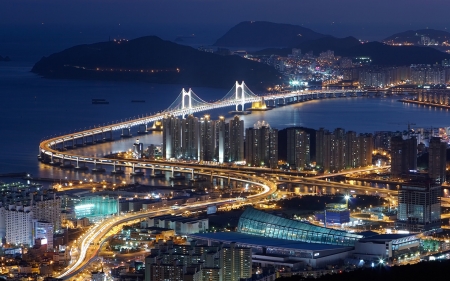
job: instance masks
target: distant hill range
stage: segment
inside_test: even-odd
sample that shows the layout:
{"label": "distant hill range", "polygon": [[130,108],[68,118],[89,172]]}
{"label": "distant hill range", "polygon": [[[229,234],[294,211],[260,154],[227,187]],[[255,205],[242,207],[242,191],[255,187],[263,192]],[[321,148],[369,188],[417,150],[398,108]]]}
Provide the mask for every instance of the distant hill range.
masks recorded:
{"label": "distant hill range", "polygon": [[[450,55],[430,47],[408,46],[392,46],[378,42],[360,43],[357,39],[350,37],[340,39],[332,37],[326,37],[303,43],[295,47],[301,49],[302,53],[313,51],[314,55],[319,55],[319,53],[328,50],[333,50],[336,56],[351,57],[370,57],[373,65],[388,66],[397,66],[415,64],[431,64],[440,63],[445,59],[450,59]],[[292,48],[285,48],[277,49],[271,48],[262,50],[252,53],[255,55],[268,55],[273,54],[282,56],[286,56],[292,52]]]}
{"label": "distant hill range", "polygon": [[326,35],[316,32],[310,29],[295,25],[274,23],[262,21],[246,21],[240,23],[233,27],[213,44],[214,46],[227,47],[256,47],[260,48],[269,47],[294,47],[304,42],[325,37]]}
{"label": "distant hill range", "polygon": [[249,87],[255,89],[268,87],[280,83],[280,75],[273,67],[236,56],[225,56],[199,51],[193,48],[166,41],[154,36],[148,36],[131,40],[113,41],[76,46],[43,58],[33,66],[32,71],[47,78],[95,79],[112,80],[145,81],[156,83],[182,84],[192,86],[199,86],[225,88],[231,88],[235,81],[244,80]]}
{"label": "distant hill range", "polygon": [[[295,48],[301,49],[302,53],[306,53],[312,51],[316,56],[321,52],[329,50],[343,50],[356,47],[361,45],[360,41],[353,37],[340,38],[336,38],[331,36],[327,36],[322,38],[314,40],[304,42],[295,46]],[[282,56],[286,56],[292,52],[292,48],[269,48],[254,52],[251,54],[258,55],[269,55],[273,54]]]}
{"label": "distant hill range", "polygon": [[445,31],[430,29],[424,29],[420,30],[411,30],[394,34],[384,39],[383,42],[390,42],[398,44],[405,43],[405,42],[410,43],[417,44],[421,41],[421,37],[424,36],[430,38],[430,40],[438,41],[440,43],[450,40],[450,33]]}

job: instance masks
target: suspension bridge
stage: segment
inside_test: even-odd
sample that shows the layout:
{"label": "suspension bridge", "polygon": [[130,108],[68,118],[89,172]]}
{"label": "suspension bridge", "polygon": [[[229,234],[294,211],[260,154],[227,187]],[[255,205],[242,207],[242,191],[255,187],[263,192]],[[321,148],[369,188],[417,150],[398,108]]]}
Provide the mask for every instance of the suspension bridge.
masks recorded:
{"label": "suspension bridge", "polygon": [[235,106],[236,112],[240,112],[245,111],[245,105],[250,103],[259,102],[264,102],[272,106],[281,106],[292,103],[316,99],[344,97],[351,96],[365,95],[365,93],[357,90],[328,90],[288,91],[272,94],[258,96],[247,87],[244,82],[236,82],[231,89],[224,97],[214,102],[207,102],[201,98],[190,89],[187,90],[183,89],[173,103],[165,110],[150,116],[145,116],[96,127],[90,129],[56,137],[45,140],[40,143],[38,157],[52,162],[56,157],[64,166],[64,161],[76,161],[77,168],[80,162],[90,162],[95,160],[79,156],[64,152],[68,149],[86,145],[109,141],[113,141],[113,132],[121,129],[121,137],[132,137],[131,128],[138,127],[138,133],[146,133],[149,125],[168,116],[179,116],[183,117],[187,115],[216,109]]}

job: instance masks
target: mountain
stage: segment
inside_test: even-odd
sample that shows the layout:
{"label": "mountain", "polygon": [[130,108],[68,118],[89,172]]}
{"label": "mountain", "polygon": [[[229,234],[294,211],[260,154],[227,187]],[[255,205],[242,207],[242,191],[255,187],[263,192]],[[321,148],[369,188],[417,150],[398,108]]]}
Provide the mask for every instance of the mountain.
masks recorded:
{"label": "mountain", "polygon": [[291,47],[299,45],[300,43],[325,37],[326,35],[316,32],[310,29],[295,25],[274,23],[262,21],[246,21],[240,23],[233,27],[213,44],[214,46],[229,47]]}
{"label": "mountain", "polygon": [[377,42],[369,42],[355,47],[339,50],[335,50],[335,55],[350,57],[362,57],[360,56],[371,57],[373,65],[388,66],[401,66],[415,64],[430,64],[441,63],[442,60],[446,59],[450,59],[450,55],[430,47],[408,46],[392,46]]}
{"label": "mountain", "polygon": [[[295,48],[301,49],[302,53],[306,53],[312,51],[317,55],[321,52],[329,50],[342,50],[347,49],[361,45],[361,43],[356,38],[352,37],[340,38],[336,38],[331,36],[327,36],[322,38],[314,40],[304,42],[300,44],[295,46]],[[269,55],[273,54],[282,56],[286,56],[292,52],[292,48],[269,48],[252,53],[255,55]]]}
{"label": "mountain", "polygon": [[273,67],[236,56],[222,56],[197,50],[193,48],[166,41],[154,36],[148,36],[130,40],[112,41],[76,46],[43,58],[33,66],[32,71],[47,78],[92,79],[113,80],[144,81],[156,83],[184,84],[191,86],[199,86],[225,88],[230,88],[234,82],[244,80],[250,88],[261,89],[280,83],[280,76]]}
{"label": "mountain", "polygon": [[411,30],[399,33],[394,34],[384,39],[383,42],[402,43],[407,42],[416,44],[421,41],[421,37],[424,36],[429,37],[431,41],[433,39],[441,43],[450,39],[450,33],[445,31],[430,29],[424,29],[420,30]]}

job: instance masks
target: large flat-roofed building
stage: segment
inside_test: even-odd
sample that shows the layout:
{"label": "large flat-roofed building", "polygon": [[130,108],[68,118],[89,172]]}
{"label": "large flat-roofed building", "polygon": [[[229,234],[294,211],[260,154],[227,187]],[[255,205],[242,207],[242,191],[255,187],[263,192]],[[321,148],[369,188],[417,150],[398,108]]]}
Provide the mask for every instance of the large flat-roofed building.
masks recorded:
{"label": "large flat-roofed building", "polygon": [[405,256],[410,257],[417,254],[419,252],[420,240],[418,236],[414,234],[380,234],[374,233],[358,241],[355,245],[355,249],[353,255],[359,259],[370,261],[377,262],[381,259],[386,260],[400,259]]}
{"label": "large flat-roofed building", "polygon": [[346,246],[290,241],[284,239],[264,237],[236,232],[218,232],[216,233],[200,233],[188,235],[190,239],[201,241],[205,241],[210,245],[214,245],[222,243],[226,245],[233,243],[241,247],[247,247],[252,249],[253,263],[260,263],[261,265],[274,264],[279,264],[289,266],[288,264],[303,263],[303,265],[309,265],[313,267],[322,267],[328,264],[347,258],[353,249],[353,246]]}
{"label": "large flat-roofed building", "polygon": [[145,227],[160,227],[169,229],[173,229],[177,235],[184,235],[188,234],[201,232],[206,231],[209,227],[209,218],[189,218],[180,216],[166,215],[161,216],[146,218],[145,223],[146,223]]}
{"label": "large flat-roofed building", "polygon": [[441,206],[442,186],[440,185],[428,182],[429,183],[407,183],[403,184],[398,192],[398,209],[396,225],[397,229],[402,229],[417,232],[426,231],[440,228],[441,224]]}

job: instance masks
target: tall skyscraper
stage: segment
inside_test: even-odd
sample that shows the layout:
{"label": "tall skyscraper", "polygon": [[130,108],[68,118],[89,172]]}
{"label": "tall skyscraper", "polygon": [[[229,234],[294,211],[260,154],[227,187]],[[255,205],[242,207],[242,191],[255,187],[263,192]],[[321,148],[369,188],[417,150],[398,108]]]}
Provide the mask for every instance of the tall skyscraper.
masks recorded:
{"label": "tall skyscraper", "polygon": [[428,174],[431,179],[437,182],[443,184],[446,180],[446,156],[447,144],[444,142],[442,142],[440,137],[434,137],[430,140],[429,149]]}
{"label": "tall skyscraper", "polygon": [[304,169],[306,165],[310,164],[310,135],[304,131],[296,128],[287,128],[287,162],[291,165],[295,166],[296,168],[300,170]]}
{"label": "tall skyscraper", "polygon": [[263,122],[256,123],[254,127],[246,129],[246,136],[245,134],[246,142],[245,146],[246,148],[246,159],[247,163],[253,166],[266,166],[272,168],[276,168],[278,163],[278,130],[270,128],[269,124]]}
{"label": "tall skyscraper", "polygon": [[11,205],[8,207],[3,209],[0,214],[4,216],[6,227],[6,243],[11,244],[15,244],[19,245],[22,244],[31,246],[34,245],[33,236],[33,215],[32,210],[30,206],[19,206]]}
{"label": "tall skyscraper", "polygon": [[229,135],[229,125],[228,127],[223,116],[220,116],[218,121],[216,121],[215,126],[215,148],[214,157],[219,163],[228,162],[229,154],[229,144],[230,146],[229,140],[230,142]]}
{"label": "tall skyscraper", "polygon": [[359,148],[358,146],[359,152],[359,166],[363,167],[372,165],[373,142],[373,135],[371,134],[360,134],[359,137]]}
{"label": "tall skyscraper", "polygon": [[358,137],[357,136],[356,132],[350,131],[348,131],[345,135],[346,141],[345,162],[346,162],[345,166],[348,168],[354,168],[360,166],[360,157],[359,153],[360,147],[360,142]]}
{"label": "tall skyscraper", "polygon": [[402,154],[403,140],[401,136],[395,136],[391,138],[390,143],[391,165],[391,176],[395,178],[397,178],[401,177],[402,173]]}
{"label": "tall skyscraper", "polygon": [[182,158],[184,159],[195,160],[199,159],[199,141],[200,143],[199,134],[199,122],[198,118],[194,117],[193,115],[189,115],[187,118],[180,120],[182,126],[181,131],[182,143],[181,141]]}
{"label": "tall skyscraper", "polygon": [[316,131],[316,159],[315,159],[317,167],[323,167],[324,161],[324,138],[326,133],[328,133],[328,130],[323,129],[325,128],[320,128],[320,129]]}
{"label": "tall skyscraper", "polygon": [[408,174],[412,170],[417,170],[417,139],[414,137],[408,138],[410,139],[403,140],[401,136],[395,136],[391,138],[391,176],[396,178],[401,177],[402,174]]}
{"label": "tall skyscraper", "polygon": [[174,116],[165,116],[163,120],[163,159],[178,158],[181,156],[181,135],[180,120]]}
{"label": "tall skyscraper", "polygon": [[338,128],[333,131],[334,137],[334,147],[332,150],[333,160],[334,166],[330,167],[335,171],[339,171],[345,168],[345,153],[346,149],[345,134],[345,130],[341,128]]}
{"label": "tall skyscraper", "polygon": [[402,185],[398,193],[398,207],[396,227],[399,229],[404,229],[416,232],[440,228],[441,220],[441,206],[442,186],[428,182],[427,183],[413,184],[406,183]]}
{"label": "tall skyscraper", "polygon": [[245,159],[244,156],[244,121],[240,120],[239,116],[235,116],[229,123],[229,157],[228,161],[231,162],[242,161]]}
{"label": "tall skyscraper", "polygon": [[332,133],[321,128],[316,133],[316,159],[318,167],[320,167],[326,172],[339,171],[346,168],[354,168],[372,165],[373,138],[371,134],[362,134],[358,135],[352,131],[345,132],[345,130],[341,128],[335,129]]}
{"label": "tall skyscraper", "polygon": [[211,120],[210,115],[206,115],[200,119],[200,160],[205,161],[217,161],[214,159],[215,153],[215,122]]}

